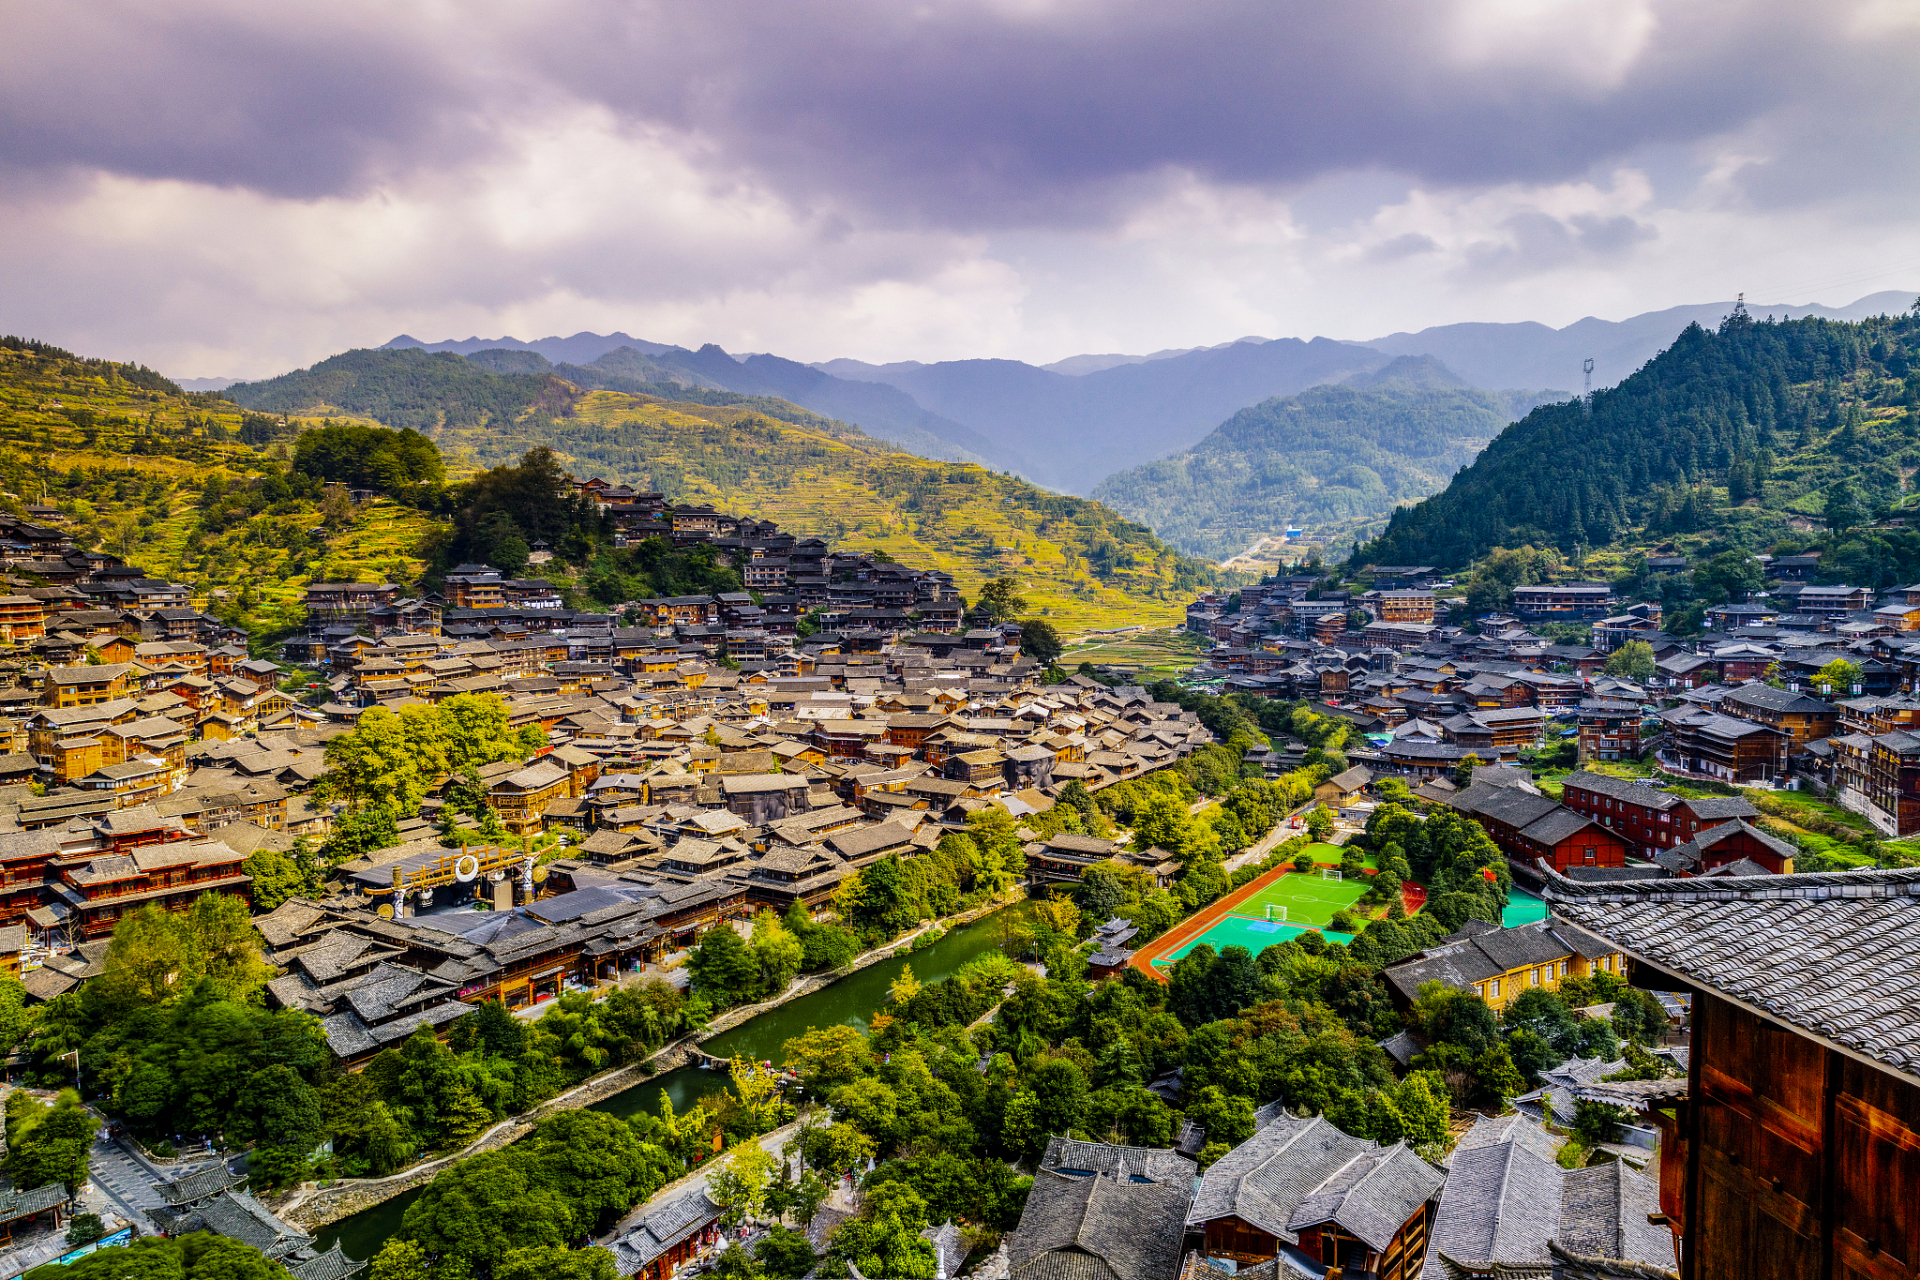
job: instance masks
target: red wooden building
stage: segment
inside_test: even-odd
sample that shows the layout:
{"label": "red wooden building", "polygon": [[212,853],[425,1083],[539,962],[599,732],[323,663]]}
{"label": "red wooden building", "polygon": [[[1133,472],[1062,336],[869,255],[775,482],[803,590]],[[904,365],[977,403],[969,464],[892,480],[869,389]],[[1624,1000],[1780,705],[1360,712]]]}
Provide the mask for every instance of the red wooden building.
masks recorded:
{"label": "red wooden building", "polygon": [[1737,819],[1702,832],[1692,840],[1654,855],[1655,863],[1681,876],[1694,876],[1717,872],[1724,874],[1791,874],[1797,847]]}
{"label": "red wooden building", "polygon": [[1619,833],[1524,787],[1478,783],[1448,798],[1446,804],[1475,818],[1513,864],[1531,869],[1543,858],[1558,872],[1576,866],[1624,867],[1630,845]]}
{"label": "red wooden building", "polygon": [[1737,796],[1685,798],[1633,781],[1579,770],[1563,779],[1562,802],[1566,807],[1620,834],[1628,842],[1630,855],[1651,859],[1657,852],[1691,840],[1702,831],[1731,820],[1756,818],[1759,812],[1746,799]]}

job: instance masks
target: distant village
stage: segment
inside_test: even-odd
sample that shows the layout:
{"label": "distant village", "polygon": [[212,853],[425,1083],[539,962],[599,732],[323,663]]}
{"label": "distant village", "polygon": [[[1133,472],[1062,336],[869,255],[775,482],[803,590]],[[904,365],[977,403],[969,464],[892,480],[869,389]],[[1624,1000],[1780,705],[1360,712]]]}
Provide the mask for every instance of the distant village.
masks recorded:
{"label": "distant village", "polygon": [[[1621,604],[1607,583],[1567,583],[1515,588],[1511,612],[1481,618],[1475,631],[1437,622],[1436,572],[1426,566],[1373,566],[1366,592],[1318,592],[1316,578],[1303,575],[1241,590],[1235,612],[1219,597],[1202,598],[1187,609],[1187,629],[1213,642],[1196,678],[1236,692],[1307,701],[1366,735],[1371,748],[1349,754],[1371,772],[1441,787],[1465,758],[1512,763],[1520,752],[1570,738],[1582,763],[1645,759],[1678,778],[1723,785],[1814,788],[1868,819],[1888,839],[1920,834],[1920,585],[1874,592],[1862,587],[1811,585],[1820,556],[1811,553],[1766,560],[1770,583],[1752,600],[1707,608],[1703,632],[1682,640],[1664,632],[1658,603]],[[1567,804],[1601,825],[1599,861],[1666,859],[1698,820],[1752,816],[1750,811],[1676,815],[1673,800],[1612,779],[1569,790]],[[1636,678],[1607,674],[1608,658],[1629,641],[1649,646],[1653,670]],[[1557,623],[1589,626],[1591,643],[1559,644],[1534,629]],[[1859,679],[1850,688],[1817,687],[1817,674],[1838,660],[1850,664]],[[1739,854],[1779,872],[1791,849],[1758,849],[1743,841]],[[1726,858],[1710,856],[1676,871],[1706,870]],[[1684,557],[1649,567],[1682,572]]]}

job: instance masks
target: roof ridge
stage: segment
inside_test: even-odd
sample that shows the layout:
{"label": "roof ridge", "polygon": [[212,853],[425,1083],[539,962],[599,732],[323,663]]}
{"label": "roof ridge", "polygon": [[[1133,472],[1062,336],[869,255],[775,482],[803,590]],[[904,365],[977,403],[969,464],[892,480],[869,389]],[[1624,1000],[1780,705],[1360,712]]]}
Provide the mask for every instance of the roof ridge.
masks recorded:
{"label": "roof ridge", "polygon": [[1573,881],[1542,862],[1541,866],[1545,898],[1549,901],[1611,902],[1616,903],[1672,901],[1694,899],[1713,901],[1920,897],[1920,867],[1868,869],[1717,878],[1711,881],[1693,878],[1607,882]]}

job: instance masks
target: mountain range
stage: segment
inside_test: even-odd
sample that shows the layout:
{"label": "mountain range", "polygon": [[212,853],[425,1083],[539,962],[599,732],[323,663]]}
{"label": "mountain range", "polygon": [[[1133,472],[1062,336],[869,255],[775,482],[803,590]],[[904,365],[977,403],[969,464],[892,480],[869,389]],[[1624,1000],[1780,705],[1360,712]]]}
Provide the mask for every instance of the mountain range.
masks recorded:
{"label": "mountain range", "polygon": [[234,384],[221,394],[245,408],[307,421],[348,416],[421,431],[449,456],[456,471],[517,461],[534,446],[550,447],[570,471],[663,491],[672,501],[716,503],[727,510],[775,520],[785,528],[949,572],[970,597],[992,578],[1013,576],[1035,613],[1070,631],[1111,626],[1115,618],[1158,623],[1178,621],[1181,602],[1195,591],[1236,581],[1166,545],[1147,528],[1092,500],[1048,491],[1015,476],[969,463],[929,459],[788,401],[698,385],[653,381],[656,358],[626,347],[585,365],[553,364],[534,351],[494,348],[467,356],[405,348],[349,351],[271,380]]}
{"label": "mountain range", "polygon": [[[873,364],[845,358],[807,365],[768,354],[733,355],[710,343],[696,350],[639,339],[623,332],[523,340],[508,338],[426,342],[405,333],[385,345],[470,355],[493,350],[532,351],[557,366],[606,367],[606,356],[624,348],[652,363],[648,378],[786,399],[927,456],[977,461],[1067,492],[1087,493],[1108,476],[1191,448],[1237,411],[1264,401],[1377,370],[1399,356],[1433,355],[1471,387],[1580,389],[1583,359],[1595,359],[1595,387],[1610,387],[1642,365],[1692,322],[1712,325],[1734,308],[1729,300],[1649,312],[1616,322],[1589,317],[1559,329],[1532,322],[1446,325],[1362,341],[1245,338],[1219,346],[1164,350],[1145,355],[1079,355],[1044,366],[999,359]],[[1912,294],[1888,290],[1837,308],[1809,305],[1751,304],[1756,317],[1854,319],[1906,309]]]}

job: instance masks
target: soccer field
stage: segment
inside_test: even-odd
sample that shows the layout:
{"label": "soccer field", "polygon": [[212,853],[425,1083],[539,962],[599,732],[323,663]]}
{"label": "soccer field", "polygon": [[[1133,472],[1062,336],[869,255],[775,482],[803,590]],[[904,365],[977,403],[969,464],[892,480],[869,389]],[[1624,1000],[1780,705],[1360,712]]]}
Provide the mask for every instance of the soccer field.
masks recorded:
{"label": "soccer field", "polygon": [[1232,914],[1257,920],[1266,920],[1270,904],[1285,907],[1285,920],[1288,924],[1322,929],[1329,924],[1335,912],[1353,906],[1366,892],[1369,883],[1365,877],[1339,880],[1324,879],[1317,871],[1309,874],[1289,873],[1232,908]]}

